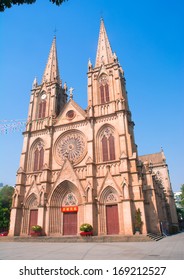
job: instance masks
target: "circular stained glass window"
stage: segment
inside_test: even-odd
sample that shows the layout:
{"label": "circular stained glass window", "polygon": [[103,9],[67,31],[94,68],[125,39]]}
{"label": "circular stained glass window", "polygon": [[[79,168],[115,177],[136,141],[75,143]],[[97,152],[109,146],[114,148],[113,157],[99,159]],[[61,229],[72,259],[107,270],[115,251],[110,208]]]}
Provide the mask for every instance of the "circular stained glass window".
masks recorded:
{"label": "circular stained glass window", "polygon": [[60,137],[56,142],[55,149],[55,154],[57,162],[60,164],[67,158],[73,163],[76,164],[81,161],[84,157],[86,153],[86,140],[83,134],[79,132],[75,131],[71,132],[69,132]]}
{"label": "circular stained glass window", "polygon": [[66,117],[71,120],[72,119],[75,117],[75,111],[74,110],[70,110],[66,113]]}

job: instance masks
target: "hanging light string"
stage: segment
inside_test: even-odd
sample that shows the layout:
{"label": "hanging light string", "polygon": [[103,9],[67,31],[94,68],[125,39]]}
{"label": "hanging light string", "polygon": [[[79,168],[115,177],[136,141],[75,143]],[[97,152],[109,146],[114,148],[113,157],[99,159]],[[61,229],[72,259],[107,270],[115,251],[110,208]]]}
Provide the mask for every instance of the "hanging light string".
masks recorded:
{"label": "hanging light string", "polygon": [[4,134],[13,133],[18,131],[21,132],[25,129],[26,121],[25,119],[15,119],[11,120],[0,120],[0,134]]}
{"label": "hanging light string", "polygon": [[21,132],[25,131],[26,126],[27,124],[38,123],[47,119],[49,119],[52,117],[44,117],[46,118],[41,118],[34,120],[28,120],[28,121],[24,119],[20,119],[4,120],[0,120],[0,134],[6,134],[16,132]]}

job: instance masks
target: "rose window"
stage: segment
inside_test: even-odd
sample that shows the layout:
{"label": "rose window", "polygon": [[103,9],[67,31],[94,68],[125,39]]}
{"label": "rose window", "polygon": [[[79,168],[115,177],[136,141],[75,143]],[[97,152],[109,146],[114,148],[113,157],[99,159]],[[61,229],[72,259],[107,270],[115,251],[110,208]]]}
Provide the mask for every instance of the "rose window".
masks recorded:
{"label": "rose window", "polygon": [[76,164],[77,163],[82,160],[85,155],[86,151],[86,142],[84,137],[81,133],[77,132],[75,133],[70,133],[66,134],[57,141],[56,146],[55,152],[56,156],[56,159],[59,164],[61,164],[61,162],[67,158],[72,162]]}

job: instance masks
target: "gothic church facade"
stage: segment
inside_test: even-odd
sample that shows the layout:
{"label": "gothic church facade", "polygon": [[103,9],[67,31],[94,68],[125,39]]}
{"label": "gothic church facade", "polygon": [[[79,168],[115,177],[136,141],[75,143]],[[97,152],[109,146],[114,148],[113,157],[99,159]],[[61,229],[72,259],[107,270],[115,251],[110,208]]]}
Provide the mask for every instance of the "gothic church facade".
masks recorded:
{"label": "gothic church facade", "polygon": [[133,235],[135,231],[135,212],[139,208],[141,212],[142,224],[142,235],[149,232],[160,233],[163,229],[168,230],[173,225],[177,226],[177,219],[174,201],[166,162],[163,151],[158,153],[139,157],[134,138],[134,125],[128,103],[124,73],[116,55],[112,51],[103,21],[101,19],[95,67],[88,61],[88,105],[86,110],[82,109],[73,99],[73,88],[69,89],[69,99],[66,84],[62,85],[59,74],[56,46],[56,38],[53,40],[42,81],[39,86],[35,79],[32,88],[29,107],[28,119],[24,136],[23,147],[20,159],[20,167],[18,171],[15,191],[13,197],[9,235],[28,236],[31,232],[31,226],[37,224],[41,226],[45,235],[54,236],[80,235],[80,224],[87,223],[91,224],[95,235]]}

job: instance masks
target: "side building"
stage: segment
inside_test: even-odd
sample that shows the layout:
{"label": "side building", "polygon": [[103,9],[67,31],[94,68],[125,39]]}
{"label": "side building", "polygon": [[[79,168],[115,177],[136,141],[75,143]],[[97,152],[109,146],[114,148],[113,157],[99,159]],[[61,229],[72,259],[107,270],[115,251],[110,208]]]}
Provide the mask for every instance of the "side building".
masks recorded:
{"label": "side building", "polygon": [[[129,108],[124,73],[116,55],[112,51],[103,20],[101,20],[95,66],[88,62],[87,84],[88,88],[88,105],[85,111],[73,100],[73,88],[69,89],[69,98],[66,84],[62,85],[59,73],[56,46],[56,37],[53,41],[42,80],[40,86],[35,79],[32,87],[26,130],[23,134],[24,138],[23,147],[20,159],[20,166],[18,170],[16,187],[13,197],[9,235],[11,236],[18,235],[25,236],[30,234],[32,225],[39,224],[46,235],[51,236],[80,235],[80,224],[88,223],[93,226],[95,235],[133,235],[135,231],[135,216],[136,210],[140,209],[142,222],[142,235],[149,232],[160,233],[164,224],[164,230],[169,230],[173,225],[177,226],[176,211],[174,207],[174,201],[167,168],[163,152],[153,155],[139,157],[134,137],[134,125]],[[162,183],[158,181],[158,174],[162,174]]]}

